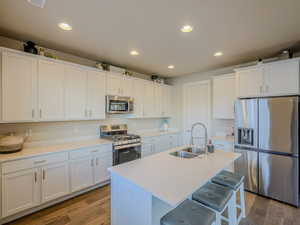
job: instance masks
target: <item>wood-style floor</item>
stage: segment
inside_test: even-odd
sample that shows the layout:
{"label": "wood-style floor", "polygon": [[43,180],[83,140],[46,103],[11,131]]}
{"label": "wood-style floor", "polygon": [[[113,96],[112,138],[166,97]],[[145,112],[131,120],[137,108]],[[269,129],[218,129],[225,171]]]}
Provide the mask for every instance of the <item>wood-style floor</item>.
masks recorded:
{"label": "wood-style floor", "polygon": [[[9,223],[9,225],[110,225],[110,187],[108,186],[103,187],[57,205],[43,210],[13,222]],[[250,193],[246,193],[247,213],[247,218],[242,221],[240,225],[300,225],[300,209],[268,199],[254,195]]]}

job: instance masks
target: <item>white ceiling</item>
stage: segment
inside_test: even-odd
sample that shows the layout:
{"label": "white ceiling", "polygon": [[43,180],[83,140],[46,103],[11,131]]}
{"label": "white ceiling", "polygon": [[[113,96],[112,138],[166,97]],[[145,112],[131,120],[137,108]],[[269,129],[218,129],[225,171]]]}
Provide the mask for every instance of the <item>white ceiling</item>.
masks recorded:
{"label": "white ceiling", "polygon": [[[162,74],[168,76],[174,76],[210,70],[254,60],[258,57],[267,57],[272,56],[281,50],[297,43],[300,38],[300,0],[294,0],[47,0],[45,7],[41,9],[28,4],[27,0],[0,0],[0,34],[23,40],[32,40],[41,45],[80,56],[121,65],[141,72]],[[60,22],[67,22],[73,26],[73,30],[69,32],[60,30],[57,25]],[[181,33],[179,28],[188,23],[194,27],[194,31],[190,33]],[[140,55],[134,57],[128,54],[131,49],[139,50]],[[217,58],[212,55],[218,51],[224,52],[224,56]],[[167,67],[170,63],[175,65],[175,69],[170,71]]]}

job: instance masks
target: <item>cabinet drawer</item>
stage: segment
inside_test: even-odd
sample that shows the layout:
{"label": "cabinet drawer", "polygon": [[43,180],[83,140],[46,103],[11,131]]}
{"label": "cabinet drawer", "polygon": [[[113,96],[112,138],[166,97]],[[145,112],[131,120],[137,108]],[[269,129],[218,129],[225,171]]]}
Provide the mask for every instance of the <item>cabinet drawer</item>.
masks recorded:
{"label": "cabinet drawer", "polygon": [[18,160],[10,162],[4,163],[2,165],[2,173],[5,174],[31,168],[42,166],[49,164],[67,161],[68,159],[68,153],[55,153],[57,154],[53,154],[42,156],[34,157],[27,159]]}
{"label": "cabinet drawer", "polygon": [[106,145],[96,146],[94,147],[81,149],[75,150],[70,152],[70,158],[71,160],[75,159],[84,158],[82,157],[87,157],[91,156],[95,154],[108,154],[112,153],[112,145],[110,144]]}

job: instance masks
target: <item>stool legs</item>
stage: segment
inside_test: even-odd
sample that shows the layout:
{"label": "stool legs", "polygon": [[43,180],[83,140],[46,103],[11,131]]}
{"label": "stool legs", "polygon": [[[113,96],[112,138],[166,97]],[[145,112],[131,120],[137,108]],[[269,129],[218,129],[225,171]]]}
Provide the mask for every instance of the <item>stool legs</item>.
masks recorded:
{"label": "stool legs", "polygon": [[228,216],[229,224],[235,225],[239,224],[237,222],[237,217],[236,200],[236,195],[235,192],[230,200],[230,202],[228,206]]}
{"label": "stool legs", "polygon": [[242,218],[245,218],[246,216],[245,200],[245,194],[244,187],[244,183],[242,183],[240,187],[240,200],[241,208]]}

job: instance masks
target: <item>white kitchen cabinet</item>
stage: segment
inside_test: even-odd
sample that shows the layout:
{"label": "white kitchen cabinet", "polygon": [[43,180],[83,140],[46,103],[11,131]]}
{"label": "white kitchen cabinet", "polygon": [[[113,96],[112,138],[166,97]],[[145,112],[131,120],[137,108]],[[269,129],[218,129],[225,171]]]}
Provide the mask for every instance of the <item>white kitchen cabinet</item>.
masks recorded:
{"label": "white kitchen cabinet", "polygon": [[70,163],[70,172],[71,188],[71,192],[73,192],[78,191],[91,186],[93,185],[93,159],[92,157],[88,157],[86,158],[82,158],[74,160]]}
{"label": "white kitchen cabinet", "polygon": [[292,95],[299,94],[299,59],[290,59],[269,63],[263,64],[256,66],[247,68],[237,69],[236,74],[237,96],[240,97],[273,96],[277,96]]}
{"label": "white kitchen cabinet", "polygon": [[105,104],[106,84],[106,78],[105,74],[100,72],[94,71],[89,71],[88,74],[87,95],[87,102],[88,118],[91,119],[105,119]]}
{"label": "white kitchen cabinet", "polygon": [[42,203],[50,201],[66,195],[69,194],[69,166],[67,161],[63,163],[52,164],[41,168],[42,184],[41,193],[42,199],[41,197]]}
{"label": "white kitchen cabinet", "polygon": [[134,107],[134,115],[132,116],[140,118],[143,117],[144,113],[144,103],[145,105],[144,98],[144,94],[143,94],[145,90],[144,88],[145,86],[145,81],[141,79],[134,79],[133,84],[133,89]]}
{"label": "white kitchen cabinet", "polygon": [[162,92],[162,116],[167,117],[171,117],[172,115],[172,103],[171,98],[172,94],[172,90],[171,86],[167,85],[163,85]]}
{"label": "white kitchen cabinet", "polygon": [[37,116],[37,107],[36,103],[37,101],[36,97],[37,77],[37,59],[24,55],[7,52],[3,52],[2,55],[2,120],[6,122],[21,122],[32,121],[36,120]]}
{"label": "white kitchen cabinet", "polygon": [[264,94],[269,96],[280,95],[298,94],[299,92],[299,61],[297,60],[283,60],[285,61],[281,61],[274,63],[266,64],[264,67]]}
{"label": "white kitchen cabinet", "polygon": [[143,143],[142,146],[142,152],[141,154],[142,158],[152,155],[155,153],[154,150],[153,144],[151,143]]}
{"label": "white kitchen cabinet", "polygon": [[252,67],[248,69],[237,70],[236,76],[237,94],[240,97],[252,97],[259,96],[263,95],[263,69],[262,65],[257,67]]}
{"label": "white kitchen cabinet", "polygon": [[235,74],[228,74],[226,75],[218,76],[214,78],[213,79],[213,117],[216,119],[234,119],[234,102],[236,98],[235,78]]}
{"label": "white kitchen cabinet", "polygon": [[64,95],[65,81],[65,68],[63,64],[50,61],[43,60],[39,60],[38,67],[38,115],[36,115],[40,121],[54,121],[61,120],[65,119]]}
{"label": "white kitchen cabinet", "polygon": [[107,95],[115,95],[119,96],[123,94],[121,92],[122,80],[122,76],[117,74],[115,74],[108,72],[107,75]]}
{"label": "white kitchen cabinet", "polygon": [[152,114],[156,117],[162,117],[164,115],[162,105],[163,107],[163,89],[162,85],[158,84],[155,84],[154,82],[154,114]]}
{"label": "white kitchen cabinet", "polygon": [[98,184],[99,183],[104,182],[110,179],[110,175],[108,169],[108,168],[112,166],[112,160],[113,162],[112,156],[112,152],[108,154],[99,154],[95,156],[94,161],[94,184]]}
{"label": "white kitchen cabinet", "polygon": [[2,175],[2,218],[22,211],[33,207],[39,204],[39,194],[38,173],[36,169],[28,169],[22,171],[4,175]]}
{"label": "white kitchen cabinet", "polygon": [[154,87],[154,83],[150,81],[146,81],[145,83],[144,90],[144,107],[143,116],[146,117],[155,117],[155,100]]}
{"label": "white kitchen cabinet", "polygon": [[178,147],[180,143],[179,138],[179,134],[172,134],[170,135],[169,136],[169,144],[168,149],[174,148]]}
{"label": "white kitchen cabinet", "polygon": [[107,95],[115,95],[120,96],[131,97],[133,93],[132,94],[133,83],[133,79],[129,77],[127,77],[121,74],[117,74],[112,72],[108,72],[107,77]]}
{"label": "white kitchen cabinet", "polygon": [[71,120],[86,119],[88,118],[87,105],[87,71],[84,70],[78,67],[72,66],[66,66],[65,68],[66,82],[65,97],[66,111],[66,115],[67,119]]}

